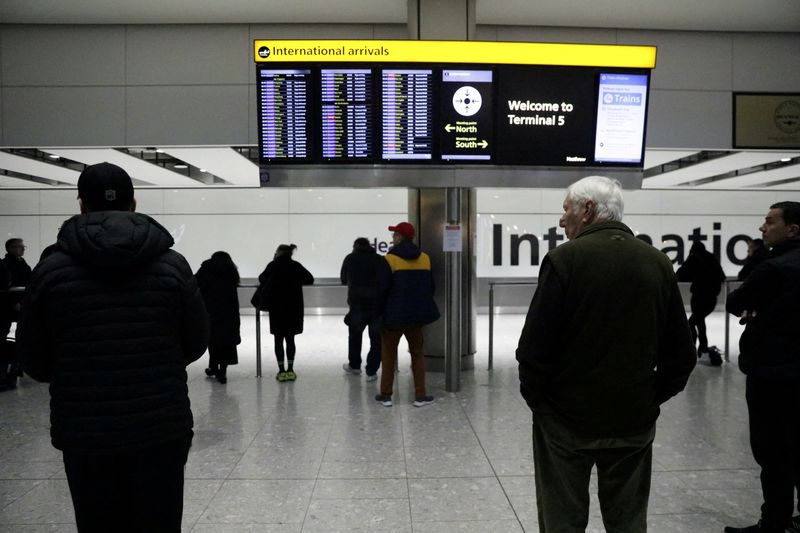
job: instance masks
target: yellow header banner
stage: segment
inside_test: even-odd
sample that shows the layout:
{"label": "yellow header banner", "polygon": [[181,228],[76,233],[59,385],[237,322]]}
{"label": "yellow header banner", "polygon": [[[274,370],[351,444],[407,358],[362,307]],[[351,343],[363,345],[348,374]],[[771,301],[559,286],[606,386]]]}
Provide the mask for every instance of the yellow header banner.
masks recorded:
{"label": "yellow header banner", "polygon": [[254,57],[256,63],[317,62],[423,63],[449,63],[502,64],[637,68],[651,69],[656,67],[656,48],[652,46],[605,45],[474,41],[365,40],[254,40]]}

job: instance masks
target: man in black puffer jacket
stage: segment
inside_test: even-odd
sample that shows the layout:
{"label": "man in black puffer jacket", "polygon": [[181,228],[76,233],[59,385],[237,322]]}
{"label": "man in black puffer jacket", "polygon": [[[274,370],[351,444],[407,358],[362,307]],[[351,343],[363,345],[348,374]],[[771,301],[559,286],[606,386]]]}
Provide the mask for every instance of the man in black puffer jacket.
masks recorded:
{"label": "man in black puffer jacket", "polygon": [[185,259],[171,248],[174,242],[168,231],[148,216],[135,213],[132,181],[124,170],[107,162],[87,167],[78,179],[81,213],[63,223],[55,250],[36,266],[23,303],[17,334],[17,345],[25,371],[36,380],[50,383],[52,444],[62,451],[79,532],[121,531],[180,532],[182,512],[183,472],[192,438],[193,421],[188,394],[186,366],[204,353],[208,339],[208,317],[195,280]]}
{"label": "man in black puffer jacket", "polygon": [[772,205],[760,229],[765,244],[771,248],[769,258],[759,264],[739,288],[727,296],[726,311],[739,317],[746,326],[740,340],[739,368],[746,374],[746,396],[749,418],[751,448],[756,461],[762,469],[760,476],[764,503],[761,508],[761,520],[758,524],[742,528],[729,527],[724,530],[731,533],[773,533],[800,527],[800,516],[793,517],[795,485],[800,467],[800,427],[797,422],[797,414],[800,410],[800,277],[800,202],[786,201]]}

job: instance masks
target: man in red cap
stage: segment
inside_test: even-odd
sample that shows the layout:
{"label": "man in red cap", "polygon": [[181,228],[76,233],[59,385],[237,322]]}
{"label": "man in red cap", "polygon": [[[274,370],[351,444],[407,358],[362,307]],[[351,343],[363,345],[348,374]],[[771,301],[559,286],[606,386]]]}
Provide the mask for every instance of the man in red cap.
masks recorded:
{"label": "man in red cap", "polygon": [[406,221],[388,228],[393,234],[393,246],[385,256],[389,269],[384,269],[380,278],[382,326],[381,339],[382,350],[380,392],[374,399],[386,407],[392,406],[392,396],[397,358],[397,348],[401,337],[406,336],[412,361],[412,370],[415,388],[414,406],[421,407],[433,403],[434,398],[427,394],[425,384],[425,366],[422,327],[439,319],[439,313],[433,298],[434,287],[429,256],[413,243],[415,232],[414,226]]}

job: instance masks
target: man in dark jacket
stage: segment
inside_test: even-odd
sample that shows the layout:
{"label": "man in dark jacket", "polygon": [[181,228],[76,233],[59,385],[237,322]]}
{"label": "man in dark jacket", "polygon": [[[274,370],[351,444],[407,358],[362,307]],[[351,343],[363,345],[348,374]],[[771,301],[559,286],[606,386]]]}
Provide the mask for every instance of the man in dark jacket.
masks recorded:
{"label": "man in dark jacket", "polygon": [[360,237],[354,241],[352,252],[345,257],[342,264],[340,274],[341,283],[348,286],[347,302],[350,310],[344,319],[349,328],[348,351],[348,361],[342,365],[346,374],[361,375],[361,352],[363,331],[367,327],[370,344],[365,368],[367,382],[376,380],[381,361],[380,328],[380,316],[378,312],[378,277],[380,269],[388,267],[386,261],[379,256],[366,238]]}
{"label": "man in dark jacket", "polygon": [[800,409],[800,274],[800,202],[786,202],[772,204],[760,229],[765,244],[771,249],[769,258],[756,267],[740,287],[729,295],[726,306],[728,312],[739,317],[746,326],[740,340],[739,367],[746,375],[746,397],[749,416],[751,448],[756,461],[761,467],[761,480],[764,503],[761,508],[761,520],[757,525],[741,528],[727,527],[724,531],[732,533],[763,533],[782,532],[791,525],[800,530],[800,517],[792,518],[795,485],[800,468],[800,427],[796,418]]}
{"label": "man in dark jacket", "polygon": [[3,260],[10,275],[10,283],[12,287],[26,287],[31,277],[31,268],[23,258],[26,247],[22,238],[12,238],[7,240],[5,244],[6,254]]}
{"label": "man in dark jacket", "polygon": [[16,342],[25,371],[36,380],[50,383],[52,444],[62,451],[79,532],[138,531],[179,532],[181,528],[184,468],[192,438],[192,422],[185,367],[204,353],[208,338],[208,318],[195,280],[185,259],[171,248],[174,242],[168,231],[148,216],[135,213],[132,181],[124,170],[106,162],[87,167],[79,176],[78,187],[81,213],[66,221],[59,232],[57,248],[35,268],[23,302]]}
{"label": "man in dark jacket", "polygon": [[381,339],[382,343],[380,392],[374,399],[386,407],[391,406],[395,371],[397,363],[397,348],[401,337],[405,336],[409,346],[415,390],[414,406],[421,407],[433,403],[434,397],[427,394],[425,380],[425,365],[422,327],[439,319],[439,313],[433,298],[434,288],[429,256],[413,243],[415,227],[406,221],[388,228],[393,234],[393,246],[384,258],[390,267],[381,270],[379,280],[381,293],[379,306],[382,317]]}
{"label": "man in dark jacket", "polygon": [[652,444],[660,405],[684,388],[696,360],[690,333],[672,265],[662,252],[635,238],[631,230],[620,222],[624,203],[618,181],[590,175],[569,187],[560,223],[570,241],[548,253],[540,268],[538,287],[532,301],[516,353],[523,396],[533,412],[533,443],[539,524],[543,531],[585,532],[589,514],[589,480],[593,465],[597,468],[601,512],[607,531],[645,532],[651,474]]}
{"label": "man in dark jacket", "polygon": [[725,278],[725,274],[715,256],[707,251],[702,242],[696,240],[690,249],[690,253],[683,265],[677,270],[676,274],[678,281],[691,282],[690,290],[691,294],[690,306],[691,314],[688,321],[692,331],[693,340],[698,343],[698,357],[709,354],[712,365],[717,366],[721,365],[722,360],[718,353],[710,354],[705,321],[706,317],[711,314],[716,306],[718,296]]}

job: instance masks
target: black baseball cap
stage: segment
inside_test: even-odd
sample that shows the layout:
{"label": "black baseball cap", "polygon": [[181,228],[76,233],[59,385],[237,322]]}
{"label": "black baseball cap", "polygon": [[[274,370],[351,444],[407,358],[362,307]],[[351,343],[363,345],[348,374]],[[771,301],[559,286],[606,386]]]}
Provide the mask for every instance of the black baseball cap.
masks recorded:
{"label": "black baseball cap", "polygon": [[82,201],[86,210],[91,211],[118,210],[128,210],[135,194],[131,178],[125,170],[118,166],[107,162],[87,166],[78,178],[78,196]]}

